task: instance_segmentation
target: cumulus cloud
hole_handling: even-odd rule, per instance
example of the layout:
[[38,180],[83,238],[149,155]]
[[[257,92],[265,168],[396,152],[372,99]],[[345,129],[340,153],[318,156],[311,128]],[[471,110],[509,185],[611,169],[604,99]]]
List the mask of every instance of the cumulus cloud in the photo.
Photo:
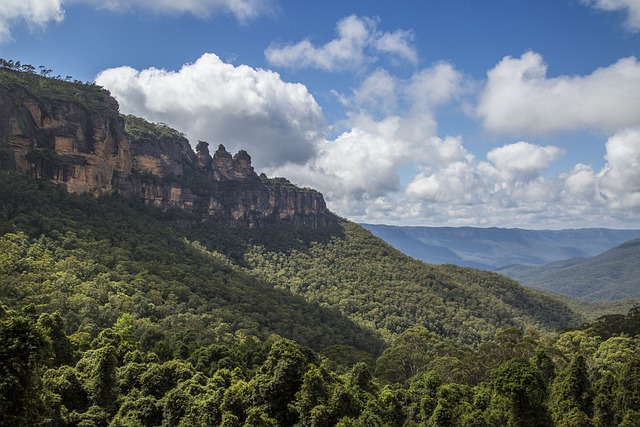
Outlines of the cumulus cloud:
[[606,157],[607,163],[599,175],[599,188],[603,196],[613,204],[626,208],[640,208],[640,128],[621,130],[608,139],[606,145]]
[[0,44],[8,42],[12,40],[11,27],[23,21],[31,27],[42,28],[51,22],[61,22],[64,16],[64,12],[62,8],[62,0],[3,0],[0,4]]
[[640,31],[640,0],[581,0],[586,4],[603,11],[625,11],[627,14],[627,18],[625,24],[628,29],[634,32]]
[[507,180],[512,180],[517,179],[521,181],[529,181],[538,176],[540,172],[548,169],[551,163],[561,157],[564,152],[560,148],[553,146],[546,146],[544,147],[526,142],[521,141],[515,143],[496,148],[487,152],[487,157],[493,164],[496,169],[497,173]]
[[230,150],[246,149],[253,155],[255,168],[272,167],[288,162],[303,163],[314,155],[315,140],[322,136],[325,125],[322,112],[315,100],[304,85],[283,82],[276,72],[225,63],[213,54],[205,54],[195,62],[184,66],[178,71],[170,71],[151,68],[140,71],[129,67],[122,67],[105,70],[96,77],[96,83],[110,90],[118,101],[123,112],[140,116],[156,122],[164,122],[186,133],[193,145],[199,139],[208,141],[214,146],[220,142]]
[[506,57],[488,72],[488,80],[479,100],[476,110],[486,129],[496,132],[518,134],[544,134],[552,131],[590,129],[613,131],[621,128],[640,125],[640,65],[635,57],[622,58],[614,64],[597,70],[586,76],[571,76],[547,77],[547,67],[541,55],[534,52],[527,52],[519,58]]
[[634,128],[618,132],[606,141],[606,165],[597,172],[591,165],[577,164],[570,171],[561,173],[554,177],[545,176],[551,164],[562,155],[562,150],[551,146],[541,146],[522,141],[495,148],[487,153],[488,162],[469,156],[448,164],[424,166],[408,185],[403,195],[398,195],[398,205],[404,207],[403,211],[378,211],[378,217],[381,222],[393,223],[398,221],[405,223],[415,220],[419,224],[424,224],[424,218],[429,218],[429,223],[457,225],[462,224],[489,225],[505,227],[530,227],[563,228],[579,226],[608,227],[634,226],[637,222],[640,205],[640,178],[637,172],[640,168],[640,129]]
[[286,176],[299,184],[313,186],[322,190],[336,209],[347,209],[351,212],[364,209],[363,205],[353,202],[372,203],[380,208],[387,205],[382,202],[386,195],[401,191],[400,175],[399,170],[418,162],[426,164],[446,164],[470,156],[458,137],[439,138],[436,134],[436,122],[433,115],[437,107],[450,101],[460,92],[461,75],[449,64],[441,63],[415,73],[410,79],[398,79],[384,70],[377,70],[365,78],[361,86],[348,95],[340,96],[350,113],[344,126],[348,129],[333,140],[322,139],[317,142],[315,155],[303,168],[287,166],[273,169],[269,173]]
[[528,208],[540,203],[545,203],[553,198],[553,194],[549,190],[551,182],[542,177],[541,173],[549,168],[550,164],[559,158],[562,152],[558,147],[548,146],[544,147],[522,141],[495,148],[487,153],[488,162],[478,160],[473,156],[467,156],[448,164],[437,164],[426,167],[407,185],[406,196],[414,202],[419,202],[436,210],[439,203],[446,203],[446,209],[468,209],[473,206],[476,212],[468,210],[475,217],[475,221],[493,211]]
[[338,71],[358,69],[365,65],[375,62],[377,54],[383,54],[415,64],[418,59],[417,53],[412,43],[413,35],[410,31],[398,30],[392,33],[382,32],[377,29],[380,20],[371,18],[352,15],[339,21],[337,25],[337,37],[322,46],[315,46],[310,40],[304,40],[295,44],[283,45],[273,44],[265,50],[265,56],[271,65],[294,69],[307,68],[315,68],[327,71]]
[[481,203],[485,197],[485,178],[473,164],[467,161],[458,161],[441,167],[418,173],[407,187],[406,194],[410,200],[419,200],[426,203],[434,202],[439,203],[452,203],[456,205],[472,205]]
[[353,111],[375,115],[389,115],[398,114],[406,117],[413,115],[430,116],[437,107],[450,101],[465,91],[465,77],[449,63],[442,62],[416,72],[407,80],[400,79],[390,74],[387,70],[381,69],[375,71],[365,77],[361,85],[350,95],[340,95],[339,97],[343,104]]

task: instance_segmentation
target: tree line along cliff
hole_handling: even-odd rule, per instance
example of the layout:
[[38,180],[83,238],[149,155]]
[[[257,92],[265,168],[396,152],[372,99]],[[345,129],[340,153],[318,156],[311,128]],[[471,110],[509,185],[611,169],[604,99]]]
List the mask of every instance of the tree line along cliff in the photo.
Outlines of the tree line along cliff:
[[221,143],[212,156],[207,142],[198,141],[195,152],[183,134],[163,124],[150,123],[141,118],[119,114],[117,101],[104,89],[96,85],[60,80],[0,67],[0,168],[51,181],[74,193],[96,195],[114,194],[143,200],[146,204],[164,209],[176,208],[191,214],[196,221],[212,220],[235,228],[254,228],[269,224],[288,224],[298,227],[322,228],[333,222],[333,216],[327,209],[322,194],[314,190],[299,188],[282,178],[271,179],[254,171],[249,154],[242,149],[233,157]]

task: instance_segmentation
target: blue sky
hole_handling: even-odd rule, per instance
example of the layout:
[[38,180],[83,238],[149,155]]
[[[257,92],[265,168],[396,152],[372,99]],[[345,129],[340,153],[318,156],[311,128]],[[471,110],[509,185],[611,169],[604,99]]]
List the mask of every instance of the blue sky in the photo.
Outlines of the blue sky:
[[397,1],[189,0],[3,0],[0,6],[0,57],[53,69],[53,74],[100,83],[118,99],[122,111],[171,125],[186,134],[194,145],[199,138],[234,151],[247,149],[257,171],[322,190],[332,211],[355,221],[407,225],[465,225],[533,228],[640,227],[640,18],[640,0],[453,0]]

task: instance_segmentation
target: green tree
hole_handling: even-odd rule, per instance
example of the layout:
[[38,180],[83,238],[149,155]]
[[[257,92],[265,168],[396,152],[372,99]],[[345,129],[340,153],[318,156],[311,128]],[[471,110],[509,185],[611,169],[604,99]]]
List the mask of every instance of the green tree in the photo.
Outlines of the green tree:
[[493,382],[494,389],[500,395],[504,396],[509,402],[509,409],[508,426],[513,427],[542,427],[550,424],[546,409],[543,405],[546,397],[546,389],[541,373],[525,358],[514,358],[503,364],[496,370]]
[[80,373],[80,377],[91,403],[108,411],[113,410],[117,395],[117,391],[116,387],[117,383],[116,371],[117,365],[116,350],[113,346],[109,345],[95,350],[90,350],[85,353],[76,366],[77,371]]
[[634,355],[622,366],[620,374],[619,382],[616,398],[616,405],[620,414],[626,414],[630,411],[640,412],[640,356]]
[[46,334],[36,322],[34,312],[31,307],[26,308],[22,314],[10,311],[0,305],[0,415],[0,425],[10,427],[30,426],[37,423],[43,414],[43,410],[40,395],[42,387],[42,375],[46,364],[51,354],[51,344]]
[[253,400],[257,406],[264,406],[269,416],[275,418],[281,425],[294,425],[298,420],[297,413],[289,408],[289,403],[293,401],[303,382],[303,378],[307,368],[307,359],[301,346],[293,341],[286,339],[281,339],[273,344],[265,362],[261,366],[253,381]]
[[421,371],[428,370],[429,364],[434,354],[433,352],[440,340],[436,335],[423,326],[414,326],[403,333],[397,338],[390,347],[386,349],[376,362],[376,366],[375,371],[376,375],[390,382],[401,382],[405,381]]
[[38,320],[38,323],[48,336],[52,343],[52,348],[54,355],[53,366],[59,366],[65,364],[73,364],[73,349],[71,343],[64,330],[65,326],[65,322],[64,319],[58,311],[52,314],[46,313],[41,314]]
[[296,394],[296,398],[293,404],[299,415],[300,425],[305,427],[310,426],[318,427],[331,425],[331,416],[327,406],[334,386],[337,381],[330,373],[325,364],[318,366],[313,365],[305,372],[300,390]]
[[585,415],[587,419],[593,415],[593,403],[594,395],[589,378],[585,357],[581,355],[576,355],[567,368],[560,373],[554,381],[551,388],[550,408],[553,419],[557,424],[565,424],[569,422],[564,419],[569,418],[577,421],[580,417],[576,410]]

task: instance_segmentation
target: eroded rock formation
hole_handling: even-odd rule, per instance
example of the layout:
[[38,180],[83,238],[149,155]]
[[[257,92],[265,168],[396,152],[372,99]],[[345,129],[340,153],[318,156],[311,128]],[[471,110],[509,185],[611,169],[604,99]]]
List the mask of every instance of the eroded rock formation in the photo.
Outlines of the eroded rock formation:
[[269,224],[290,224],[295,226],[322,227],[332,221],[321,194],[313,190],[298,188],[283,178],[269,179],[263,173],[258,177],[251,164],[251,157],[243,149],[233,156],[221,144],[211,157],[208,142],[199,141],[194,152],[186,138],[166,125],[149,123],[139,118],[119,115],[117,102],[104,90],[96,86],[71,83],[0,69],[0,120],[0,166],[13,169],[37,179],[47,179],[75,193],[88,193],[94,195],[113,194],[142,199],[146,203],[163,209],[178,208],[191,212],[196,220],[215,220],[233,227],[257,227]]

